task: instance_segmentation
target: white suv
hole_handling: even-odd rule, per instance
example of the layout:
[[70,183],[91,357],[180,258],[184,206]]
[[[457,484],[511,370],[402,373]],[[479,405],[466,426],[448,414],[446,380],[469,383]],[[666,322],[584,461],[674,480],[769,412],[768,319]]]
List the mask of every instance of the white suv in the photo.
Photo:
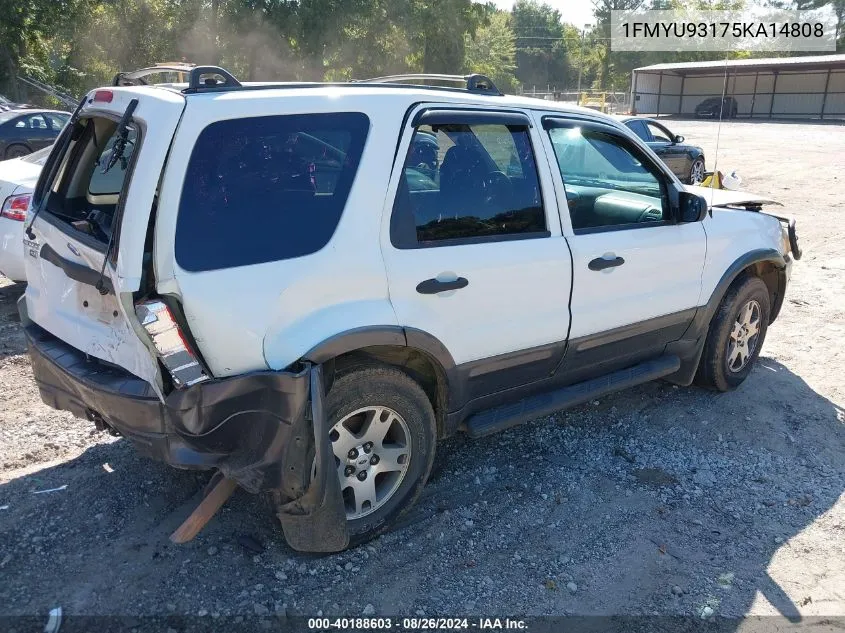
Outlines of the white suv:
[[380,533],[415,501],[430,472],[437,440],[460,430],[476,438],[622,388],[659,378],[729,390],[744,381],[782,304],[793,256],[799,257],[795,229],[733,197],[734,208],[715,208],[683,186],[642,142],[613,119],[589,110],[500,94],[484,76],[463,77],[460,89],[401,83],[426,79],[414,76],[341,84],[244,84],[219,67],[197,67],[186,84],[140,85],[145,71],[117,76],[114,86],[87,94],[54,148],[36,188],[25,237],[28,287],[21,306],[34,372],[44,401],[127,437],[148,454],[182,468],[216,469],[251,492],[270,491],[289,544],[300,550],[335,551]]

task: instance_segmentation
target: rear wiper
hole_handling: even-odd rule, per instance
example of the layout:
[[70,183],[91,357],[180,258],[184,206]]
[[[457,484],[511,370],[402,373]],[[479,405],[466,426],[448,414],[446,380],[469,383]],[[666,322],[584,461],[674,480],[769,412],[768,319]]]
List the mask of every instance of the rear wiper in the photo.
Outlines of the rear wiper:
[[[132,119],[132,115],[138,104],[138,99],[132,99],[129,103],[116,129],[117,138],[113,146],[112,154],[106,166],[102,171],[103,174],[107,173],[119,160],[123,160],[123,154],[126,148],[129,130],[128,126]],[[96,287],[100,294],[104,295],[108,293],[108,289],[104,282],[105,276],[105,270],[114,245],[116,229],[118,227],[112,226],[106,250],[104,254],[104,260],[100,272]]]
[[138,99],[132,99],[129,103],[116,129],[115,133],[117,137],[113,145],[112,152],[108,162],[101,173],[105,174],[113,168],[115,164],[120,161],[125,170],[125,165],[123,156],[128,142],[129,128],[129,124],[132,118],[132,115],[138,104]]

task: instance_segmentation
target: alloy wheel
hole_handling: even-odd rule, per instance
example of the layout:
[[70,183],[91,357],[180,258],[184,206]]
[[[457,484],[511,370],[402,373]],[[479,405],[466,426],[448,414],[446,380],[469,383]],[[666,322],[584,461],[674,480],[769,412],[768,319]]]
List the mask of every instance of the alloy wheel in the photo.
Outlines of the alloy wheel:
[[759,303],[753,299],[746,302],[739,311],[731,331],[728,343],[727,363],[729,371],[736,373],[744,369],[756,349],[759,338],[760,328],[761,309]]
[[704,178],[704,162],[697,160],[693,164],[691,169],[690,180],[691,184],[694,184],[702,182]]
[[360,519],[374,512],[384,505],[398,490],[408,470],[411,456],[411,436],[407,423],[397,412],[387,407],[371,406],[358,409],[345,416],[332,427],[329,433],[348,520]]

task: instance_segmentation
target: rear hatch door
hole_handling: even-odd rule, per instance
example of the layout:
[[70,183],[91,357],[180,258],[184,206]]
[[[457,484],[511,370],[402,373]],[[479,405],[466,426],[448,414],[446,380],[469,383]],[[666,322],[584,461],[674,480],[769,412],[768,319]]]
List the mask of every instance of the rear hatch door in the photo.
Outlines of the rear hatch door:
[[[143,292],[144,272],[150,257],[145,251],[151,214],[155,207],[160,176],[185,105],[184,96],[171,91],[149,87],[103,89],[89,94],[76,119],[63,131],[40,177],[30,212],[31,231],[24,235],[27,281],[26,302],[29,318],[63,341],[93,357],[121,367],[161,389],[158,364],[134,312],[135,293]],[[134,101],[123,153],[114,149],[120,145],[120,120]]]

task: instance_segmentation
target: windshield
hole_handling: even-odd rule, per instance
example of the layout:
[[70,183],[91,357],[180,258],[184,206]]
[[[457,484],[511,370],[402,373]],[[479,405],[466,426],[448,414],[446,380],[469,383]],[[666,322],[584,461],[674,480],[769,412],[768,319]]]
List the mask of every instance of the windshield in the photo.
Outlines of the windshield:
[[20,112],[19,112],[13,110],[9,111],[0,113],[0,124],[3,124],[19,116]]

